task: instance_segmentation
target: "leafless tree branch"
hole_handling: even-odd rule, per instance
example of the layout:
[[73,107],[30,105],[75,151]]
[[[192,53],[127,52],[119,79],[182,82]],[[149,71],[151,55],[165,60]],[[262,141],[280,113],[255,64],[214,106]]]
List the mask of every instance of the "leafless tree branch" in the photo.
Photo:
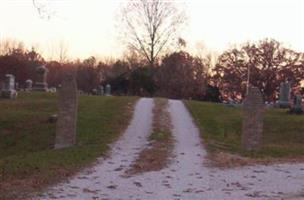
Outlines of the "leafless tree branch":
[[176,4],[171,1],[155,0],[137,0],[128,2],[122,10],[122,26],[120,27],[125,36],[124,39],[128,46],[136,49],[139,53],[145,57],[151,66],[154,64],[157,58],[172,41],[178,38],[177,34],[178,35],[186,20],[185,14],[183,10],[177,8]]

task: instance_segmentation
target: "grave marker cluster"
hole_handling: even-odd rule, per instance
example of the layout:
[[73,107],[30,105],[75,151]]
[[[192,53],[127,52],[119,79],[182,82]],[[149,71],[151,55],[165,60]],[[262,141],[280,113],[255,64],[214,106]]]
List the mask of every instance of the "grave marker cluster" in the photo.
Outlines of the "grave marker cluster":
[[102,96],[106,95],[104,96],[111,96],[111,86],[112,85],[108,84],[104,87],[103,85],[98,85],[96,89],[92,89],[92,95],[97,95]]

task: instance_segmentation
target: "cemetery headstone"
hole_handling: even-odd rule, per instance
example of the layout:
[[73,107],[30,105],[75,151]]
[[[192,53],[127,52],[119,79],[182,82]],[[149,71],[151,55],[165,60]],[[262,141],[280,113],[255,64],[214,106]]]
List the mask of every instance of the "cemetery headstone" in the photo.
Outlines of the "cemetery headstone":
[[17,93],[15,89],[15,77],[11,74],[6,74],[3,88],[1,94],[2,97],[5,98],[13,99],[17,97]]
[[290,106],[289,99],[290,101],[290,83],[286,81],[287,82],[283,82],[280,84],[279,99],[279,108],[289,108]]
[[57,88],[55,87],[51,87],[47,90],[52,93],[56,93],[57,92]]
[[50,123],[56,123],[58,118],[57,114],[51,114],[53,115],[49,116],[48,121]]
[[261,93],[257,87],[249,87],[248,93],[247,96],[244,101],[243,106],[243,114],[242,135],[242,145],[244,149],[250,151],[254,150],[258,150],[260,148],[261,138],[263,130],[263,122],[264,108],[264,104],[263,99]]
[[19,83],[17,82],[15,82],[15,90],[19,91],[20,90],[19,85]]
[[36,91],[48,91],[47,77],[48,69],[43,65],[41,66],[39,66],[36,70],[36,79],[34,87],[35,92]]
[[59,93],[58,106],[58,117],[56,125],[56,130],[55,147],[56,149],[68,147],[74,145],[76,142],[76,127],[77,115],[78,99],[78,95],[76,79],[76,71],[70,70],[65,73]]
[[101,85],[99,85],[98,88],[98,95],[99,95],[103,96],[104,94],[104,87]]
[[107,84],[106,87],[105,95],[108,96],[112,95],[111,94],[111,85],[109,84]]
[[302,104],[302,95],[296,95],[295,97],[294,95],[294,100],[293,105],[290,109],[289,113],[293,114],[293,113],[297,114],[301,114],[303,113]]
[[26,86],[25,90],[27,91],[31,91],[32,90],[33,82],[31,79],[29,79],[25,81]]
[[92,95],[98,95],[98,90],[96,89],[92,89]]

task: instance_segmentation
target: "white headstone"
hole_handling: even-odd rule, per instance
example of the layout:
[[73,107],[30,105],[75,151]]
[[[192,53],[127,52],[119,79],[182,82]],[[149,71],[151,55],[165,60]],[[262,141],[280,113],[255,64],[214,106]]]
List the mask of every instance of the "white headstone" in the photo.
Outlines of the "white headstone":
[[4,87],[1,93],[1,95],[4,99],[5,98],[13,99],[17,97],[17,93],[15,89],[15,77],[11,74],[6,74],[5,78]]

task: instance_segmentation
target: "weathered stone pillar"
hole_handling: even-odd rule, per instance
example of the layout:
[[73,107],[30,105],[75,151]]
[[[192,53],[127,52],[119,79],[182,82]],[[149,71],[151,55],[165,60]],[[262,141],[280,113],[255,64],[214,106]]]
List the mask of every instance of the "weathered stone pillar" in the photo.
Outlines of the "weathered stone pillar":
[[59,91],[58,104],[58,118],[56,126],[56,130],[55,147],[56,149],[68,147],[74,145],[76,142],[76,126],[77,116],[78,100],[78,96],[76,78],[76,70],[70,70],[65,73],[62,83],[62,87]]
[[264,102],[261,93],[257,87],[249,87],[248,94],[244,101],[243,106],[243,114],[242,135],[242,147],[246,150],[250,151],[253,150],[258,150],[260,147],[263,128]]

